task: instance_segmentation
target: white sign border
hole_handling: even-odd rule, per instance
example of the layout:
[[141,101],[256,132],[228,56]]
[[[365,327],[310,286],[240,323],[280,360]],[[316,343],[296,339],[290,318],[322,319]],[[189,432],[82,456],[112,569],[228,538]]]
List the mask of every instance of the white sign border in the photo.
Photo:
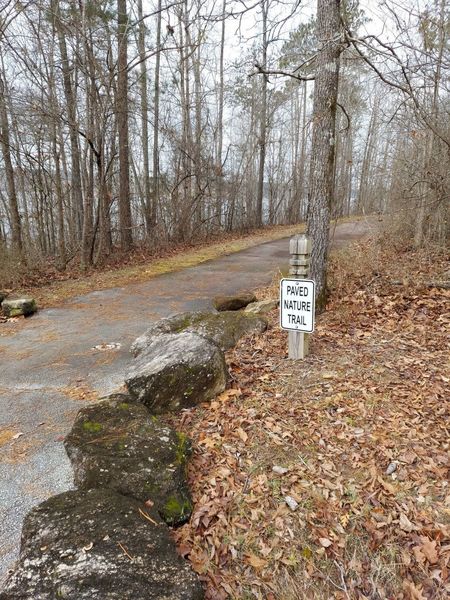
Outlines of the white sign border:
[[[280,281],[280,307],[279,316],[280,328],[286,331],[292,331],[300,333],[314,333],[315,327],[315,288],[316,284],[314,280],[309,279],[289,278],[282,278]],[[283,282],[287,281],[296,283],[303,282],[313,283],[312,315],[312,330],[301,330],[297,328],[293,328],[283,327],[282,322],[282,306],[283,298],[282,294],[283,288]]]

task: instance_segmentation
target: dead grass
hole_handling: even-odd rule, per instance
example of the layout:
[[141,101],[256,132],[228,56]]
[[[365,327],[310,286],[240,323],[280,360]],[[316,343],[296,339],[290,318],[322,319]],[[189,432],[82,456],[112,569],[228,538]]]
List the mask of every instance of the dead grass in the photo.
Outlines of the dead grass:
[[[304,230],[304,225],[299,224],[294,226],[276,226],[257,231],[245,237],[230,236],[222,241],[205,243],[192,247],[176,247],[172,252],[161,250],[167,256],[151,257],[145,252],[136,251],[128,257],[122,257],[122,262],[104,266],[85,275],[75,269],[66,273],[58,273],[53,269],[46,272],[44,268],[37,269],[35,274],[29,277],[31,284],[24,283],[26,272],[23,268],[16,273],[14,293],[32,295],[40,307],[56,306],[68,299],[85,294],[91,291],[124,286],[130,283],[138,283],[150,279],[159,275],[176,271],[267,242],[290,236]],[[5,264],[3,268],[11,270],[12,264]],[[3,281],[8,280],[8,275],[5,271]]]
[[[4,257],[0,264],[0,279],[4,288],[7,283],[14,295],[30,295],[34,297],[41,308],[57,306],[67,300],[93,291],[124,286],[131,283],[139,283],[160,275],[191,267],[216,258],[237,252],[267,242],[291,236],[304,230],[304,224],[284,226],[274,226],[254,231],[244,237],[239,234],[226,234],[218,241],[211,241],[189,245],[158,249],[158,254],[142,248],[125,255],[118,253],[113,255],[108,263],[83,274],[73,262],[65,272],[58,272],[51,261],[28,267],[18,265],[10,258]],[[338,219],[337,223],[358,221],[358,217]]]

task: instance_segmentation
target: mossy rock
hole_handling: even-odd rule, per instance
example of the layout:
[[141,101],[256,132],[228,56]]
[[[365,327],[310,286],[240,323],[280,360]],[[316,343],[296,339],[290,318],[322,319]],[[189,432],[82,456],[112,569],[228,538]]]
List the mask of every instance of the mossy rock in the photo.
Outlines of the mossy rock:
[[156,417],[152,417],[146,407],[121,394],[115,394],[100,402],[80,410],[71,431],[65,439],[65,448],[74,468],[74,479],[76,486],[83,489],[98,488],[110,488],[126,496],[130,496],[145,502],[151,500],[162,518],[170,525],[179,525],[189,519],[192,511],[192,502],[186,479],[187,462],[191,453],[191,443],[187,437],[175,431]]
[[249,304],[258,301],[256,297],[253,293],[249,292],[243,292],[243,293],[234,295],[226,296],[218,296],[213,299],[213,305],[216,310],[221,311],[236,311],[241,309],[245,307]]
[[130,394],[148,407],[154,415],[188,408],[213,398],[225,389],[228,375],[223,352],[214,342],[192,332],[181,332],[183,333],[158,335],[152,338],[145,350],[141,352],[131,365],[125,377],[126,385]]
[[10,318],[20,316],[29,316],[37,311],[37,306],[35,300],[32,298],[20,298],[16,299],[7,299],[2,301],[1,305],[4,316]]
[[195,325],[216,312],[208,311],[190,311],[179,313],[160,320],[155,323],[142,335],[137,338],[131,346],[130,351],[136,358],[142,351],[146,349],[154,337],[158,335],[170,333],[179,333],[185,330],[189,327]]
[[244,308],[244,313],[249,314],[254,314],[259,315],[268,313],[279,305],[279,300],[269,299],[251,303]]
[[205,597],[201,584],[187,562],[178,555],[168,529],[160,520],[155,510],[106,488],[65,492],[42,503],[29,513],[24,522],[19,563],[8,579],[0,596],[0,600],[163,600],[201,600]]
[[131,348],[133,354],[137,356],[146,350],[155,340],[157,336],[163,333],[174,333],[189,332],[198,334],[211,340],[215,343],[224,351],[234,347],[241,338],[247,335],[263,333],[267,328],[268,322],[263,316],[237,311],[225,311],[223,312],[209,312],[183,313],[160,321],[156,323],[134,342]]
[[235,346],[240,339],[249,335],[262,333],[267,329],[268,323],[264,317],[257,315],[251,315],[243,312],[228,311],[210,315],[206,317],[200,322],[193,326],[188,327],[185,331],[191,331],[212,340],[225,352]]

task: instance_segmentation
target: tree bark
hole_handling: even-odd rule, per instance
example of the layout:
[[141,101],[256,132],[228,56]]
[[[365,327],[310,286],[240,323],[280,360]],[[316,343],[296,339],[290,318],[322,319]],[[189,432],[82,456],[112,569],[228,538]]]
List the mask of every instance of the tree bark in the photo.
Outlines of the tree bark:
[[341,48],[340,0],[317,0],[317,37],[319,44],[316,66],[313,111],[313,122],[307,226],[307,231],[312,241],[310,276],[316,283],[316,305],[319,310],[325,307],[327,292],[327,281],[326,277],[329,240],[330,210],[334,195],[335,142],[335,129],[339,67],[339,59]]
[[[267,87],[268,77],[264,73],[262,77],[261,104],[261,108],[259,124],[259,151],[258,182],[256,207],[255,226],[262,226],[263,222],[263,208],[264,186],[265,162],[266,157],[267,117]],[[262,0],[261,6],[262,10],[262,62],[261,66],[264,71],[267,66],[267,27],[268,5],[267,0]]]
[[71,242],[76,243],[83,228],[83,199],[81,178],[80,155],[78,136],[77,109],[77,100],[73,89],[71,75],[71,68],[69,63],[66,40],[61,19],[61,13],[60,0],[56,0],[52,5],[55,17],[54,21],[57,34],[60,53],[63,78],[64,93],[67,109],[71,150],[71,161],[72,207],[72,221],[74,238]]
[[138,36],[138,46],[140,61],[140,91],[141,97],[140,99],[143,157],[144,199],[144,215],[146,227],[146,235],[149,236],[152,228],[152,206],[150,178],[149,143],[148,120],[148,86],[147,67],[145,43],[146,33],[145,22],[143,18],[143,11],[142,0],[138,0],[137,5],[139,23]]
[[127,5],[126,0],[117,0],[118,36],[118,53],[117,70],[118,68],[116,107],[119,149],[119,224],[121,249],[128,252],[132,245],[132,230],[130,196],[129,161],[129,140],[128,117],[128,90],[127,45],[128,28]]
[[222,159],[223,149],[223,126],[224,104],[224,63],[225,43],[226,21],[225,15],[226,9],[226,4],[227,0],[223,0],[222,7],[221,39],[220,44],[219,71],[218,94],[218,113],[217,136],[216,163],[216,222],[218,229],[220,229],[222,220],[223,192],[223,163]]
[[0,146],[2,151],[5,169],[6,183],[8,198],[11,229],[12,246],[13,252],[17,255],[19,262],[23,259],[22,231],[15,184],[14,173],[11,156],[10,143],[9,126],[6,103],[6,85],[0,72]]
[[156,55],[155,68],[154,91],[154,115],[153,138],[153,164],[152,166],[153,188],[151,214],[152,227],[156,227],[160,193],[159,176],[159,130],[160,108],[160,70],[161,48],[161,32],[162,10],[162,1],[158,0],[157,32],[156,33]]

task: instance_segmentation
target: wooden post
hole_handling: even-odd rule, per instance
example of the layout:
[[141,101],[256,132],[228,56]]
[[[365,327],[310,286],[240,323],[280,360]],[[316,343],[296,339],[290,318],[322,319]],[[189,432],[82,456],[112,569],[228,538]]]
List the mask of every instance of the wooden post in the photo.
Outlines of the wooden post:
[[[290,267],[289,272],[290,278],[307,279],[309,274],[309,270],[311,247],[311,241],[305,234],[298,234],[290,240],[289,249],[291,257],[289,263]],[[303,359],[308,355],[309,347],[309,334],[297,331],[289,331],[288,336],[288,355],[289,359]]]

